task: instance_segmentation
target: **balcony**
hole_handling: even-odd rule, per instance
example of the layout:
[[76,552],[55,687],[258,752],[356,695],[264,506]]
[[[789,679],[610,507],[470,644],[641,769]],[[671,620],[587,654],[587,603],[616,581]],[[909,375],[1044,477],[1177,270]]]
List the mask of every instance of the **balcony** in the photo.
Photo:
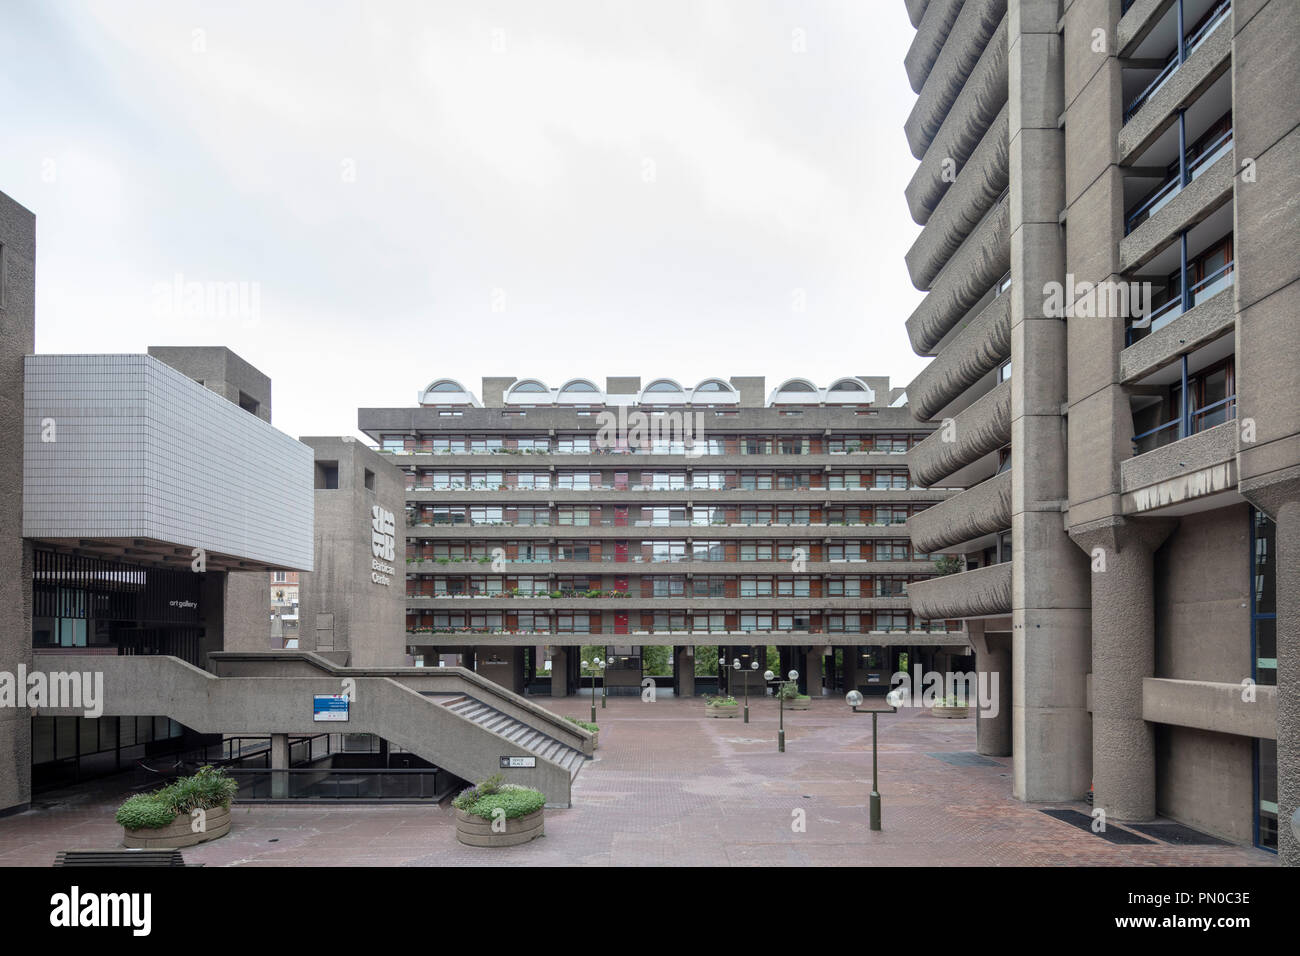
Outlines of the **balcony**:
[[[1141,201],[1126,214],[1124,234],[1129,235],[1158,212],[1214,165],[1221,158],[1232,154],[1234,141],[1233,130],[1229,129],[1220,135],[1193,157],[1183,156],[1184,168],[1171,174],[1146,195]],[[1231,190],[1232,174],[1228,172],[1228,186]]]
[[1126,339],[1130,346],[1179,318],[1200,304],[1207,302],[1224,290],[1233,286],[1235,282],[1235,260],[1229,262],[1201,280],[1189,285],[1187,297],[1173,296],[1166,302],[1155,308],[1144,318],[1136,318],[1129,320]]
[[921,619],[956,619],[1010,614],[1012,600],[1011,577],[1012,566],[1009,561],[959,573],[908,584],[908,592],[913,613]]
[[[1125,514],[1135,514],[1175,505],[1182,505],[1236,488],[1236,467],[1237,431],[1235,421],[1218,419],[1220,424],[1206,425],[1184,438],[1164,443],[1151,450],[1121,463],[1122,508]],[[1235,400],[1235,395],[1218,404],[1207,421],[1226,414]]]
[[[1124,118],[1125,124],[1164,86],[1193,53],[1210,35],[1219,24],[1230,15],[1232,7],[1231,0],[1220,0],[1200,22],[1185,35],[1181,48],[1175,43],[1175,48],[1168,56],[1165,64],[1129,102],[1125,109]],[[1176,5],[1182,0],[1175,0]]]
[[1011,471],[1005,471],[911,518],[908,523],[908,532],[914,546],[930,552],[937,552],[949,547],[1009,528],[1011,524]]
[[[1230,65],[1232,46],[1231,4],[1225,0],[1214,7],[1215,11],[1187,36],[1183,45],[1181,59],[1176,45],[1167,62],[1129,98],[1119,136],[1119,154],[1121,163],[1128,165],[1133,158],[1158,138],[1176,119],[1178,111],[1186,108],[1227,71]],[[1151,59],[1142,48],[1158,46],[1157,31],[1139,44],[1136,59],[1125,60],[1126,74],[1143,69],[1136,61]]]

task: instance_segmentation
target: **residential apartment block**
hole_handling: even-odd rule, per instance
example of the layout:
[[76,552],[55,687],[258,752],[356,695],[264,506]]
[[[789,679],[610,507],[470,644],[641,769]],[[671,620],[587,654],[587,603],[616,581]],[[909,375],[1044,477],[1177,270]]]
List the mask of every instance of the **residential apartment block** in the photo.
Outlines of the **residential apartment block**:
[[1015,795],[1030,802],[1092,799],[1114,819],[1137,822],[1164,815],[1224,839],[1281,850],[1285,863],[1300,863],[1288,820],[1300,800],[1300,668],[1296,569],[1300,567],[1300,283],[1300,16],[1287,0],[906,0],[916,32],[905,66],[918,97],[905,131],[919,166],[905,193],[913,216],[924,228],[905,257],[913,282],[928,294],[906,323],[914,350],[934,359],[907,390],[913,414],[939,429],[909,453],[916,484],[965,489],[908,521],[916,548],[963,552],[967,570],[909,588],[916,617],[966,619],[981,668],[1008,674],[1014,691],[1011,711],[979,723],[979,750],[1013,757]]
[[[643,647],[671,646],[675,692],[696,692],[695,647],[718,647],[721,659],[765,662],[771,646],[812,694],[858,686],[883,693],[899,663],[967,654],[966,635],[955,622],[909,612],[906,589],[936,574],[935,556],[914,547],[905,530],[907,519],[948,496],[944,490],[918,490],[909,480],[905,456],[933,430],[910,416],[900,391],[877,377],[847,377],[824,387],[796,378],[769,389],[761,377],[712,378],[689,388],[668,379],[610,378],[603,385],[579,379],[554,387],[533,379],[486,378],[479,397],[452,379],[437,380],[420,392],[418,408],[360,409],[360,428],[406,472],[406,619],[409,654],[426,664],[457,657],[510,687],[565,695],[579,683],[579,647],[597,644],[613,662],[605,686],[633,691],[641,685]],[[700,673],[701,686],[729,687],[729,671]]]

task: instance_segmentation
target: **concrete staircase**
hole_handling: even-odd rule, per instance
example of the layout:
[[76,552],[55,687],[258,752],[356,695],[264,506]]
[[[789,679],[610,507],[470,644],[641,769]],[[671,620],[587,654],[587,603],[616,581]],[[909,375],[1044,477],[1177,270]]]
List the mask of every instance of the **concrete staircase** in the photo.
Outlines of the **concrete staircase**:
[[512,744],[526,750],[544,760],[557,764],[568,772],[571,780],[576,777],[583,765],[585,758],[582,751],[569,746],[525,723],[473,697],[465,695],[456,695],[445,698],[442,703],[446,708],[486,729]]

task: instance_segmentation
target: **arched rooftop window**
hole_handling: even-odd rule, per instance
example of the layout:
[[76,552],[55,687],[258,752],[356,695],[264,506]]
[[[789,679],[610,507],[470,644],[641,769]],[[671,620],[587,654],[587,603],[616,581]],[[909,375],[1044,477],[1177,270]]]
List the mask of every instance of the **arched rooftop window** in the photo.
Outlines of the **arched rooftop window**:
[[854,379],[843,379],[836,382],[832,385],[830,390],[835,391],[853,391],[864,392],[868,390],[864,384]]
[[584,380],[575,380],[566,384],[560,389],[560,393],[599,393],[600,390],[591,382]]
[[817,391],[816,387],[806,380],[798,379],[794,379],[782,384],[778,389],[779,392],[793,392],[812,393]]
[[644,392],[683,392],[682,388],[674,382],[667,380],[660,380],[650,384],[645,388]]
[[544,385],[534,380],[525,380],[511,387],[510,393],[545,393],[549,391]]
[[715,392],[731,393],[735,390],[728,384],[716,379],[703,381],[695,388],[695,392]]

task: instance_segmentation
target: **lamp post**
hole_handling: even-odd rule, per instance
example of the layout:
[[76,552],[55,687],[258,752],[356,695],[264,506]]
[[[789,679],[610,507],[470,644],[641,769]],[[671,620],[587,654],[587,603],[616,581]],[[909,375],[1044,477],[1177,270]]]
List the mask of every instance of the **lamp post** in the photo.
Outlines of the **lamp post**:
[[[748,686],[747,677],[744,682],[744,700],[743,723],[749,723]],[[734,658],[732,664],[732,669],[738,672],[743,670],[740,658]],[[758,665],[757,660],[751,662],[750,666],[752,671],[757,671]]]
[[592,688],[591,713],[591,722],[596,724],[596,672],[604,666],[605,662],[598,656],[595,656],[590,663],[585,660],[581,662],[583,667],[591,670]]
[[870,795],[869,809],[870,829],[874,831],[881,831],[881,796],[878,789],[878,714],[883,713],[896,713],[901,700],[901,689],[895,689],[886,696],[887,708],[864,710],[859,710],[859,706],[863,703],[863,695],[856,689],[846,694],[846,700],[854,714],[870,713],[872,717],[872,789]]
[[[778,752],[785,753],[785,735],[783,719],[783,712],[784,698],[781,694],[780,686],[777,691],[779,709]],[[763,678],[769,683],[777,679],[777,675],[771,670],[766,670]],[[799,675],[797,671],[792,669],[787,676],[789,681],[797,681]]]

